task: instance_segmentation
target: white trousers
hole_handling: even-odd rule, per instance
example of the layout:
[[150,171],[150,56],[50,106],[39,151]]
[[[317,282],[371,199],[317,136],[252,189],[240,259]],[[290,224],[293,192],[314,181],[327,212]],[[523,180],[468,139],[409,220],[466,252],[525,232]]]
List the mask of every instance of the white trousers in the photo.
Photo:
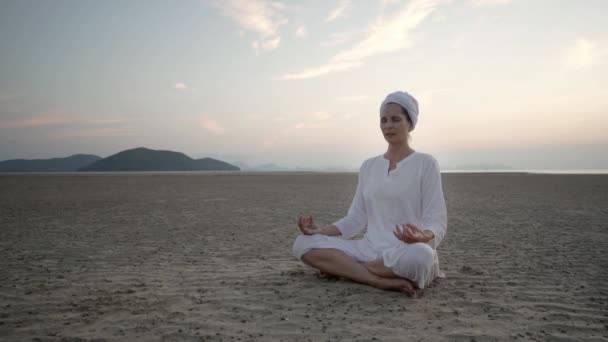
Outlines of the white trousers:
[[389,268],[397,275],[415,282],[418,287],[422,289],[430,284],[436,277],[440,276],[439,266],[437,254],[433,248],[424,243],[416,243],[412,244],[404,243],[394,247],[379,251],[374,249],[366,240],[349,240],[338,237],[317,234],[315,235],[301,235],[296,238],[293,247],[293,255],[300,260],[304,254],[313,249],[336,249],[341,251],[361,263],[369,262],[382,257],[384,265]]

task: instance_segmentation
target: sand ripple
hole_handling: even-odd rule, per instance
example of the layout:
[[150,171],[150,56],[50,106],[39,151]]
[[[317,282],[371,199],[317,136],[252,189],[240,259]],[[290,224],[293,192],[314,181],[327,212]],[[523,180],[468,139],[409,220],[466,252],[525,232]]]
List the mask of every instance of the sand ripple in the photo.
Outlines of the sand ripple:
[[315,213],[319,222],[333,222],[346,212],[356,183],[356,175],[327,174],[240,174],[236,175],[0,176],[0,341],[310,341],[401,341],[405,340],[490,341],[600,341],[608,339],[608,176],[453,174],[444,176],[450,223],[448,235],[440,250],[442,265],[448,276],[427,290],[422,298],[416,300],[344,281],[322,281],[290,256],[291,243],[296,236],[295,217],[301,213]]

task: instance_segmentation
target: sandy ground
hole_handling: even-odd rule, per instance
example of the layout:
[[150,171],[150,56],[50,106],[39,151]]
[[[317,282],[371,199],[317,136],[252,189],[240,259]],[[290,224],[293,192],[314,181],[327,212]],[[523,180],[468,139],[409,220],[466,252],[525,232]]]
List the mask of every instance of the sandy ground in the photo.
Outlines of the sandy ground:
[[497,174],[444,174],[444,185],[449,211],[449,232],[439,250],[442,267],[449,277],[439,281],[418,300],[344,281],[322,281],[291,256],[291,243],[298,234],[294,218],[300,213],[314,213],[321,223],[331,223],[345,214],[355,189],[356,174],[200,174],[88,175],[0,175],[0,340],[7,341],[359,341],[447,341],[525,340],[590,341],[608,340],[608,176]]

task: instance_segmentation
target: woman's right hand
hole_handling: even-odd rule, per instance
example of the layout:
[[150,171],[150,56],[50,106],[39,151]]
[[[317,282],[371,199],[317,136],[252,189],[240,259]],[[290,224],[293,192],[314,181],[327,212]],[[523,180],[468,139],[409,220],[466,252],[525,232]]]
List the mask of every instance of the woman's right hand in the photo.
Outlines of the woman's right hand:
[[314,218],[311,216],[306,217],[304,216],[299,216],[298,219],[298,226],[301,232],[305,235],[323,234],[322,233],[322,229],[317,226],[314,221]]

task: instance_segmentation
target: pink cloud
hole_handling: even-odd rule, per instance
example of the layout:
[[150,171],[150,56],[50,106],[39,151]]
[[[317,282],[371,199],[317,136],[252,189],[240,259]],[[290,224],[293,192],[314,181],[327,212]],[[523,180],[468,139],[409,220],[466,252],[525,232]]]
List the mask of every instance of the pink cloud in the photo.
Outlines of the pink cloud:
[[200,126],[202,127],[208,131],[214,134],[220,135],[224,133],[225,129],[216,121],[211,119],[204,118],[200,120]]
[[9,128],[32,127],[54,125],[70,123],[71,121],[65,117],[57,116],[39,116],[35,117],[22,119],[0,121],[0,128]]
[[15,93],[4,93],[0,92],[0,102],[8,101],[13,100],[17,98],[22,97],[23,95]]
[[337,53],[326,63],[300,71],[288,73],[280,76],[278,80],[298,80],[319,77],[331,73],[344,71],[363,66],[366,60],[376,56],[411,48],[414,42],[412,32],[424,21],[426,17],[433,13],[445,1],[439,0],[412,0],[393,16],[388,18],[383,18],[370,27],[366,37],[350,48]]
[[351,0],[341,0],[337,5],[330,13],[326,19],[327,23],[335,20],[341,17],[344,17],[347,10],[351,5]]
[[0,120],[0,128],[26,128],[59,125],[70,125],[79,124],[99,126],[100,125],[106,125],[123,124],[129,122],[130,120],[122,118],[96,119],[83,118],[76,115],[56,114],[42,114],[35,116],[21,119],[5,120]]
[[212,3],[221,11],[223,15],[230,18],[237,23],[241,30],[251,32],[258,35],[258,39],[251,44],[256,51],[263,50],[272,50],[277,48],[280,43],[280,27],[289,21],[284,17],[283,12],[286,6],[279,2],[267,0],[217,0]]
[[131,135],[137,131],[133,128],[129,127],[122,127],[120,128],[101,128],[87,129],[72,131],[58,133],[50,135],[50,138],[59,140],[63,139],[76,138],[83,138],[106,137],[110,137]]
[[175,84],[174,88],[177,89],[183,90],[184,89],[188,89],[188,86],[185,84],[181,82],[179,82]]

